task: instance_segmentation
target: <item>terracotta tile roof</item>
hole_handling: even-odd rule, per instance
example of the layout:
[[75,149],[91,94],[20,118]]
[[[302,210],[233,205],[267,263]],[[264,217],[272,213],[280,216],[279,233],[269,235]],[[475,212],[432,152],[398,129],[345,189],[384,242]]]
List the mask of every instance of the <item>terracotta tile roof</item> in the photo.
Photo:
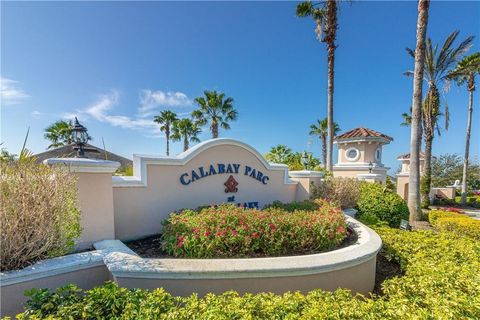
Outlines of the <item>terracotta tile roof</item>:
[[369,138],[367,137],[376,138],[383,138],[392,142],[393,138],[389,136],[373,130],[366,128],[360,127],[354,129],[335,137],[335,139],[339,139],[360,138]]

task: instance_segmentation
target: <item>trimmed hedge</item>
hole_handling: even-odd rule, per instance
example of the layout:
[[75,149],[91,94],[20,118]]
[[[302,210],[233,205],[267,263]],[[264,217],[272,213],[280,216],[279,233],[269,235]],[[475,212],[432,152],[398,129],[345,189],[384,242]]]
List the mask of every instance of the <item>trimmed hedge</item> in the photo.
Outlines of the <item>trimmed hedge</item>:
[[231,205],[223,205],[203,209],[199,211],[185,210],[180,213],[172,214],[164,223],[164,229],[162,234],[163,248],[168,254],[177,257],[206,258],[224,257],[267,256],[289,255],[325,251],[336,247],[347,237],[347,225],[346,220],[340,209],[325,203],[312,211],[297,210],[290,212],[280,208],[270,208],[262,210],[246,209]]
[[402,219],[408,220],[409,213],[407,203],[397,194],[390,191],[380,184],[372,183],[363,183],[360,187],[360,198],[357,205],[358,211],[358,218],[363,221],[376,220],[385,221],[390,227],[399,227],[400,223]]
[[[467,196],[466,198],[466,202],[467,206],[478,208],[480,208],[480,196],[476,195],[471,195],[473,196]],[[456,204],[460,204],[461,202],[461,196],[456,196],[455,198],[455,202]]]
[[267,294],[248,294],[241,296],[234,292],[228,292],[221,295],[210,294],[202,298],[193,295],[189,297],[174,297],[161,289],[152,291],[122,289],[111,283],[87,291],[83,293],[73,285],[53,292],[47,289],[32,291],[24,313],[18,316],[18,319],[39,319],[49,317],[53,319],[198,319],[373,319],[480,319],[480,243],[469,238],[459,236],[450,232],[435,233],[430,231],[418,231],[410,232],[386,227],[377,229],[384,243],[382,254],[387,258],[398,260],[406,275],[385,280],[382,285],[383,296],[364,297],[351,295],[347,290],[341,289],[334,292],[315,290],[305,295],[298,293],[288,293],[281,295]]
[[454,212],[449,212],[437,210],[432,210],[429,214],[429,220],[432,225],[436,228],[441,231],[450,231],[457,234],[467,236],[475,239],[480,241],[480,220],[476,220],[469,217],[463,214]]

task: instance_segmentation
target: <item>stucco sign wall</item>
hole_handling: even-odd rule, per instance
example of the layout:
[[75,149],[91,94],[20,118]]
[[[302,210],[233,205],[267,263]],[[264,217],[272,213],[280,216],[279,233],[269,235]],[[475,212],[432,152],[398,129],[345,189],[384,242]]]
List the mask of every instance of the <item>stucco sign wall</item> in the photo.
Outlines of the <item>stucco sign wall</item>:
[[231,203],[248,207],[261,207],[276,200],[284,202],[291,202],[295,200],[297,191],[297,182],[289,179],[287,165],[268,163],[258,151],[243,142],[230,139],[216,139],[206,141],[175,157],[163,157],[143,155],[134,155],[134,177],[113,177],[113,188],[115,231],[117,239],[125,240],[158,233],[161,227],[161,223],[171,212],[185,208],[194,208],[204,205],[224,203]]

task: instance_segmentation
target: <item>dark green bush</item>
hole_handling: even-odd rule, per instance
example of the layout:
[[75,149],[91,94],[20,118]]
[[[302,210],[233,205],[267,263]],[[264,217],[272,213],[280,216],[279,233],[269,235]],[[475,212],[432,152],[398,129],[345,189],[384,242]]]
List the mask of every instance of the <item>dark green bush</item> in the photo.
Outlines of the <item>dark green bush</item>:
[[[466,202],[467,206],[478,208],[480,208],[480,196],[474,195],[470,196],[467,196],[466,198]],[[461,196],[457,196],[456,195],[454,203],[460,205],[461,203]]]
[[393,259],[399,262],[404,272],[404,276],[392,278],[384,281],[382,285],[383,296],[362,297],[352,295],[348,290],[342,289],[332,292],[316,290],[304,295],[297,292],[278,295],[269,293],[240,295],[234,292],[229,292],[219,295],[210,294],[202,298],[192,295],[188,297],[174,297],[161,289],[152,291],[122,289],[111,283],[86,291],[84,295],[80,290],[71,286],[66,289],[58,289],[56,293],[46,290],[38,290],[33,293],[24,313],[17,316],[18,319],[210,319],[393,319],[480,319],[480,281],[478,273],[480,269],[480,242],[448,232],[415,231],[411,232],[386,227],[377,229],[384,243],[381,254],[389,260]]
[[409,213],[406,202],[397,194],[387,190],[384,186],[374,183],[363,183],[360,187],[360,198],[357,205],[358,207],[358,217],[361,218],[365,216],[376,216],[379,220],[387,222],[392,227],[399,227],[401,219],[408,219]]

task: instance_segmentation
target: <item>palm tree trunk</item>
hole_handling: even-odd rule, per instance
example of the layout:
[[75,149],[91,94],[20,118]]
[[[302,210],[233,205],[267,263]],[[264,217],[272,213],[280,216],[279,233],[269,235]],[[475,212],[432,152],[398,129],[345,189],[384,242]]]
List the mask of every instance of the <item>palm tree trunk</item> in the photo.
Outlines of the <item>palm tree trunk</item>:
[[420,194],[420,162],[419,158],[421,139],[422,103],[422,86],[424,69],[425,51],[425,42],[428,19],[429,0],[418,0],[418,6],[417,29],[416,39],[415,62],[413,88],[412,119],[411,128],[410,151],[410,162],[409,189],[408,193],[409,221],[412,223],[421,219]]
[[166,156],[169,156],[169,150],[170,134],[170,129],[168,126],[165,131],[166,137]]
[[327,159],[327,167],[329,171],[333,171],[333,105],[334,83],[334,52],[335,48],[329,45],[328,52],[328,101],[327,112],[328,130]]
[[421,193],[422,207],[427,208],[430,204],[430,200],[431,178],[431,170],[432,150],[432,146],[434,137],[432,133],[425,137],[425,149],[424,170],[423,175],[421,183]]
[[189,140],[187,136],[185,136],[184,139],[184,144],[183,151],[187,151],[189,148]]
[[327,43],[328,61],[328,94],[327,117],[327,122],[328,128],[327,133],[328,137],[327,152],[327,167],[329,171],[333,171],[333,148],[334,126],[333,112],[334,104],[333,106],[334,84],[334,63],[336,44],[335,46],[335,41],[337,25],[337,4],[336,0],[329,0],[327,3],[327,12],[325,22],[326,35],[325,42]]
[[322,146],[322,157],[324,169],[328,168],[327,167],[327,137],[324,135],[321,136]]
[[211,126],[212,132],[212,138],[214,139],[218,138],[218,123],[214,122],[214,124],[213,122]]
[[466,138],[465,153],[464,158],[463,173],[462,177],[461,202],[462,206],[466,206],[467,186],[467,172],[469,160],[469,150],[471,130],[471,126],[473,109],[473,98],[474,84],[473,86],[473,90],[469,90],[469,107],[467,123]]

